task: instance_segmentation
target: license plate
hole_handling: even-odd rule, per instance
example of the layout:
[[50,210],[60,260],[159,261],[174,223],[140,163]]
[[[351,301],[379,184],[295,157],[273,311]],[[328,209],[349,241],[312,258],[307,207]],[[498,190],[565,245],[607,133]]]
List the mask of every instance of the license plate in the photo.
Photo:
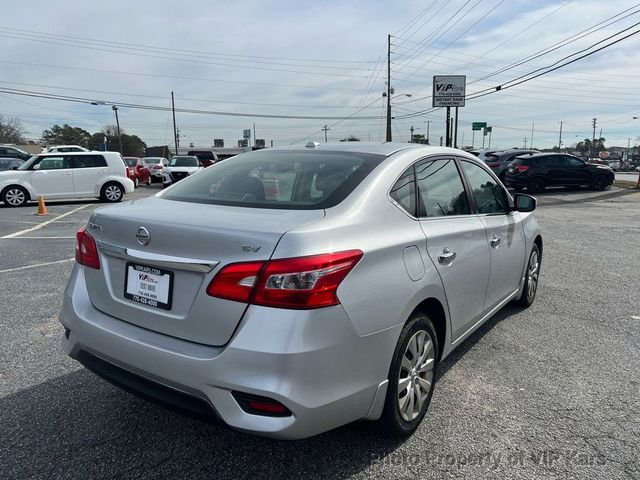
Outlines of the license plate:
[[167,310],[171,309],[172,300],[173,272],[158,268],[130,263],[126,263],[126,267],[124,291],[124,297],[138,303]]

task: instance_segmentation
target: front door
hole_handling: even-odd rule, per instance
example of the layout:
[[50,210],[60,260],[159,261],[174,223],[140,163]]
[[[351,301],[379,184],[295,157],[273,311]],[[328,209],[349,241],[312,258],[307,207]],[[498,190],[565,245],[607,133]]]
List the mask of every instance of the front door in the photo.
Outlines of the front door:
[[427,239],[427,251],[440,276],[446,292],[450,315],[453,341],[460,337],[484,316],[485,293],[489,279],[490,257],[486,237],[485,227],[477,215],[472,214],[468,198],[454,158],[441,158],[434,160],[428,159],[418,162],[415,167],[418,192],[418,209],[421,226]]
[[511,212],[507,191],[481,166],[461,159],[462,170],[465,174],[478,217],[482,222],[486,231],[486,243],[489,249],[491,262],[490,275],[484,305],[484,310],[489,311],[501,303],[518,289],[523,272],[525,257],[525,241],[523,228],[519,212]]
[[30,182],[37,196],[42,195],[46,198],[71,198],[74,196],[73,181],[73,173],[70,167],[68,157],[62,156],[51,156],[41,157],[31,166],[30,177]]

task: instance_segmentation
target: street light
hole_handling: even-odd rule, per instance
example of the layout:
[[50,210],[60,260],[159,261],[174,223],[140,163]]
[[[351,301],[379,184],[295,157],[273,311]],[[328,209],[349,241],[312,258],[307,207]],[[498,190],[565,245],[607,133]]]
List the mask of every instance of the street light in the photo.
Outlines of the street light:
[[389,93],[385,92],[382,93],[382,98],[387,97],[387,116],[386,141],[391,143],[392,139],[391,120],[392,119],[391,110],[391,100],[395,98],[403,96],[411,98],[412,94],[399,94],[392,97],[390,94],[394,93],[393,88],[388,88]]
[[119,144],[119,149],[122,156],[123,153],[122,141],[121,137],[119,121],[118,116],[118,108],[116,105],[112,105],[112,108],[115,113],[116,123],[117,127],[117,131]]
[[[123,152],[123,151],[121,135],[118,114],[118,108],[116,105],[112,105],[112,110],[114,111],[115,115],[117,130],[118,139],[119,145],[119,150],[122,156]],[[103,101],[91,101],[90,104],[96,106],[101,105],[105,105],[107,104]]]

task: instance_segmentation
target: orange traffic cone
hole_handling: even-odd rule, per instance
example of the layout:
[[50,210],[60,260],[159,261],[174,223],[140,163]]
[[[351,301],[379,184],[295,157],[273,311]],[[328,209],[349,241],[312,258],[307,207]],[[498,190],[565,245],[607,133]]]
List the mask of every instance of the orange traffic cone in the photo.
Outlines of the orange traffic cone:
[[37,215],[40,216],[48,215],[49,213],[47,209],[44,201],[44,197],[40,194],[38,201],[38,208]]

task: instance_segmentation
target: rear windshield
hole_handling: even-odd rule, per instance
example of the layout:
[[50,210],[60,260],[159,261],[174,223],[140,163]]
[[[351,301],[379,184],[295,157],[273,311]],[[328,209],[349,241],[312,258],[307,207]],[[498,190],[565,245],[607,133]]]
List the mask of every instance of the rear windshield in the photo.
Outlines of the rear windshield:
[[137,162],[137,159],[135,158],[129,158],[125,157],[125,161],[128,166],[131,167],[135,167]]
[[173,157],[170,162],[170,166],[183,167],[195,167],[199,166],[199,161],[197,157],[191,156],[185,156],[181,157]]
[[500,161],[499,156],[498,156],[494,154],[490,154],[485,157],[485,162],[487,162],[487,163]]
[[197,157],[202,160],[215,160],[215,158],[213,152],[207,151],[191,151],[190,150],[189,155],[193,155]]
[[344,200],[363,179],[379,164],[384,160],[385,156],[358,153],[302,151],[264,151],[241,154],[225,162],[218,163],[176,184],[161,196],[165,199],[197,203],[264,208],[301,209],[321,209],[333,206]]
[[159,164],[161,159],[158,157],[145,157],[143,160],[148,164]]

